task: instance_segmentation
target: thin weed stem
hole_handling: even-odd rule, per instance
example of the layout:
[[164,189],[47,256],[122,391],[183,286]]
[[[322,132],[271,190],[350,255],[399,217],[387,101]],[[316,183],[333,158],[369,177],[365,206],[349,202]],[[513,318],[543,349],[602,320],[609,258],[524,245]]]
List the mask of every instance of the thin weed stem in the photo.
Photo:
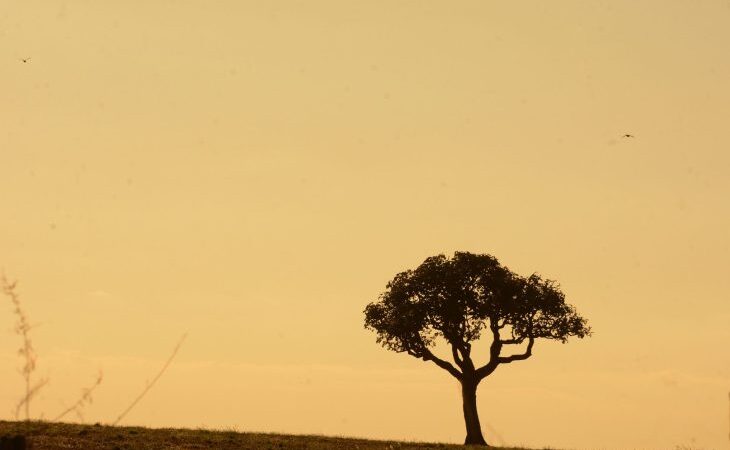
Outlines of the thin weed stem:
[[26,421],[30,420],[30,404],[32,399],[49,380],[46,378],[40,380],[33,385],[31,381],[32,375],[36,368],[37,364],[37,355],[34,349],[30,336],[30,331],[33,327],[30,323],[29,319],[21,304],[19,295],[16,290],[17,285],[17,281],[10,282],[3,272],[0,276],[0,284],[3,292],[10,300],[14,308],[14,312],[17,317],[17,322],[15,328],[15,333],[22,337],[23,343],[22,347],[18,350],[18,354],[24,359],[24,364],[21,371],[25,384],[25,395],[16,406],[15,415],[16,419],[20,416],[20,409],[24,407]]
[[113,426],[118,424],[136,405],[149,391],[159,379],[167,369],[178,352],[188,333],[184,333],[181,337],[170,356],[155,377],[148,383],[144,389],[134,400],[117,418],[112,424]]
[[55,417],[52,421],[54,422],[58,421],[72,411],[76,413],[79,418],[83,420],[82,410],[84,406],[89,405],[93,402],[92,393],[101,383],[103,379],[103,372],[100,370],[94,383],[92,386],[82,389],[82,394],[78,401]]

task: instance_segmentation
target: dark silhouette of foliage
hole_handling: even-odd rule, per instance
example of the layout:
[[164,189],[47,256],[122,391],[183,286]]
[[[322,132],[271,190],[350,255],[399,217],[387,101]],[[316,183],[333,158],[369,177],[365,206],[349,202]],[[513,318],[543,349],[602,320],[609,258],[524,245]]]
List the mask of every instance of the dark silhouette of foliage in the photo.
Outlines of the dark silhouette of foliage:
[[[377,342],[392,351],[403,352],[426,361],[431,361],[455,377],[462,384],[463,406],[467,434],[465,444],[487,445],[482,435],[476,404],[476,389],[481,380],[493,373],[499,365],[527,359],[532,355],[535,340],[539,338],[557,340],[565,343],[570,336],[582,338],[592,333],[586,322],[566,300],[557,283],[535,274],[525,278],[514,273],[502,265],[491,255],[456,252],[452,258],[440,255],[427,258],[418,268],[399,273],[388,283],[378,302],[370,303],[365,309],[365,327],[377,332]],[[472,343],[484,334],[490,335],[492,340],[485,365],[476,365],[472,358]],[[438,357],[431,351],[437,338],[443,338],[450,348],[453,363]],[[509,351],[516,346],[522,350]]]

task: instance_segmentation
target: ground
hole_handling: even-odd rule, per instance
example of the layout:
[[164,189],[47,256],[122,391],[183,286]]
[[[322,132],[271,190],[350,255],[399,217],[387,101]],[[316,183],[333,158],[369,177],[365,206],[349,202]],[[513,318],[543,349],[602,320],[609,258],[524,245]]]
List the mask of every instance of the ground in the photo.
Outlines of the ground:
[[[30,438],[34,450],[65,450],[69,449],[100,450],[177,450],[200,449],[231,450],[286,450],[290,449],[327,450],[355,449],[360,450],[460,449],[475,448],[458,445],[431,443],[417,443],[390,441],[379,441],[349,438],[306,435],[288,435],[206,430],[200,429],[154,429],[139,427],[123,427],[40,422],[14,422],[0,421],[0,436],[22,434]],[[517,449],[501,448],[501,450],[519,450]]]

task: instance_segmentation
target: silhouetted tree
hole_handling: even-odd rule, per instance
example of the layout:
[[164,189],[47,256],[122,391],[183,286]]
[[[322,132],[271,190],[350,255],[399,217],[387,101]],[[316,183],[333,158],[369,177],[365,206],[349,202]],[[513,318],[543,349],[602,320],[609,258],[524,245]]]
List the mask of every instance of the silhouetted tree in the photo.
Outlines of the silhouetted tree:
[[[442,254],[427,258],[418,268],[399,273],[388,284],[377,302],[368,304],[365,310],[365,327],[377,332],[377,342],[392,351],[403,352],[426,361],[431,361],[457,379],[461,383],[466,431],[465,444],[488,445],[483,437],[477,411],[476,390],[480,381],[494,372],[499,365],[527,359],[532,355],[535,340],[539,338],[558,340],[565,343],[570,336],[584,337],[591,334],[586,322],[565,299],[557,283],[534,274],[526,278],[519,276],[503,266],[491,255],[456,252],[450,260]],[[478,367],[472,359],[472,342],[478,340],[483,332],[491,335],[488,359],[484,365]],[[432,351],[436,338],[444,338],[450,348],[454,364],[436,356]],[[511,346],[524,346],[519,352],[502,355]]]

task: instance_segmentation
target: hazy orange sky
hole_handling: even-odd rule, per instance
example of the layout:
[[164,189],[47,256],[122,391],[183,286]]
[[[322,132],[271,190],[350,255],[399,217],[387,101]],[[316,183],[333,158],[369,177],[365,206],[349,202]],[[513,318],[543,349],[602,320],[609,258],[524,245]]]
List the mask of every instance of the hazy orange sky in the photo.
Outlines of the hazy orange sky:
[[[432,364],[383,350],[363,327],[363,310],[397,272],[418,266],[427,256],[461,250],[491,254],[523,276],[536,271],[561,283],[567,298],[591,322],[595,336],[564,345],[538,342],[531,360],[502,367],[479,386],[479,407],[486,438],[493,443],[587,449],[727,448],[730,378],[730,231],[730,3],[724,0],[386,1],[3,1],[0,5],[0,267],[19,281],[23,304],[37,327],[31,332],[39,355],[38,375],[52,380],[32,406],[32,415],[53,416],[73,401],[102,367],[105,377],[84,417],[87,422],[111,422],[155,374],[183,332],[190,333],[173,366],[123,423],[154,426],[229,427],[248,430],[463,442],[464,428],[458,387],[449,375]],[[0,307],[0,418],[8,420],[23,389],[11,304]]]

